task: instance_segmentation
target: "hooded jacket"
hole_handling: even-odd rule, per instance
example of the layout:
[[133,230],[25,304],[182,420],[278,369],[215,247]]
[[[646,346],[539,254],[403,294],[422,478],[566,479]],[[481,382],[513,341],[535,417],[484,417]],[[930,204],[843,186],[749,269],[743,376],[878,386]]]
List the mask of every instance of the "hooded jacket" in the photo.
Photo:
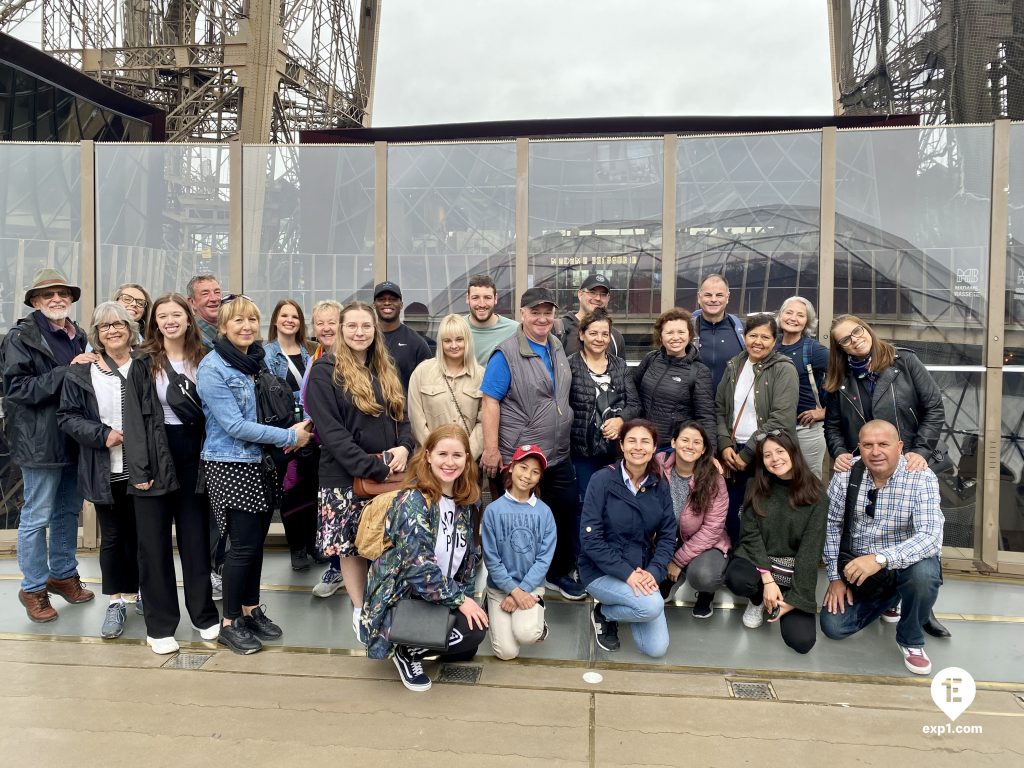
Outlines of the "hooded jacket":
[[[796,432],[796,409],[799,396],[799,383],[796,368],[787,356],[773,351],[761,362],[754,365],[754,400],[758,429],[743,449],[738,451],[740,459],[749,464],[753,457],[756,444],[773,431],[784,430],[795,436]],[[716,396],[716,409],[719,453],[728,447],[738,449],[732,437],[732,428],[736,419],[735,408],[735,393],[738,377],[748,358],[748,353],[744,351],[732,358],[728,363]]]
[[[7,335],[3,342],[3,388],[6,405],[6,434],[13,462],[23,468],[52,469],[73,465],[77,458],[77,446],[58,428],[57,417],[62,388],[69,366],[59,364],[32,316],[21,320]],[[86,333],[72,321],[75,331],[73,343],[79,347],[79,352],[85,352]]]
[[648,353],[634,372],[635,384],[640,397],[641,413],[657,426],[659,438],[659,448],[668,445],[672,439],[671,428],[683,421],[698,421],[705,429],[711,441],[710,451],[716,451],[715,403],[710,369],[700,361],[696,346],[691,343],[682,357],[669,356],[663,347]]

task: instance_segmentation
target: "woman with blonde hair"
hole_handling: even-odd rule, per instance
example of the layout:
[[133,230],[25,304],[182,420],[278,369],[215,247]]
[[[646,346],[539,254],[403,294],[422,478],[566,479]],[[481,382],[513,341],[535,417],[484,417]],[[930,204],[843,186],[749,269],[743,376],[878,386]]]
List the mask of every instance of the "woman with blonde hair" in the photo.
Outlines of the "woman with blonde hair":
[[436,357],[418,364],[410,379],[408,393],[409,416],[414,438],[422,445],[431,431],[445,424],[458,424],[468,433],[473,461],[478,460],[483,450],[482,425],[478,417],[482,396],[480,387],[484,369],[476,361],[471,332],[466,321],[459,315],[449,314],[441,320],[437,335],[438,340]]
[[470,456],[468,436],[460,425],[448,424],[431,431],[412,460],[406,488],[396,498],[388,514],[385,535],[394,544],[372,563],[366,594],[367,603],[362,623],[367,635],[367,656],[381,660],[391,655],[404,685],[411,691],[426,691],[432,685],[421,664],[426,650],[390,643],[392,610],[401,599],[411,597],[446,606],[456,615],[447,650],[441,654],[443,660],[460,661],[471,659],[484,638],[488,622],[487,612],[472,597],[480,551],[477,533],[480,521],[474,518],[480,494],[478,474]]
[[312,366],[307,389],[306,406],[321,438],[318,549],[332,560],[321,582],[334,584],[343,579],[353,606],[353,627],[358,638],[368,561],[359,555],[355,542],[361,511],[367,500],[355,495],[353,487],[356,477],[381,482],[404,470],[413,447],[413,441],[402,386],[381,334],[376,314],[370,305],[358,301],[349,303],[342,311],[340,318],[340,339],[333,348]]

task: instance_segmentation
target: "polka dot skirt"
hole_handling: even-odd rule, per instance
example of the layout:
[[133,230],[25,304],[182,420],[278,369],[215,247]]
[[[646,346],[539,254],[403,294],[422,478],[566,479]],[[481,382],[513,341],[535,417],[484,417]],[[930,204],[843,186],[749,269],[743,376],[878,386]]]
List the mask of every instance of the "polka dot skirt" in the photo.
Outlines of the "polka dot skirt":
[[264,474],[264,464],[258,463],[203,461],[207,490],[212,512],[222,536],[226,530],[226,513],[228,509],[254,513],[264,512],[274,501],[268,492],[268,482],[276,483],[276,477],[268,481]]

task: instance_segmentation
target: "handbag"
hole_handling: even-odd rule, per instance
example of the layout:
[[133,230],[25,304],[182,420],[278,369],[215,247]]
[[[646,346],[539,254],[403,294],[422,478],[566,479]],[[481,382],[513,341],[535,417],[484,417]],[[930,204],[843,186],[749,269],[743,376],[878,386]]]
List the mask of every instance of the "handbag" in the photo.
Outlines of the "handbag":
[[781,588],[788,588],[792,586],[793,576],[795,568],[796,557],[777,557],[769,556],[771,574],[776,584]]
[[[404,487],[408,476],[406,471],[392,473],[385,481],[377,481],[367,477],[354,477],[353,482],[353,494],[362,499],[371,499],[382,494],[400,490]],[[379,458],[383,461],[383,456],[379,454],[373,454]]]
[[623,393],[617,391],[610,382],[610,375],[608,384],[595,383],[596,387],[595,407],[587,426],[587,450],[590,457],[600,457],[618,454],[618,443],[614,440],[608,440],[603,436],[602,429],[605,421],[619,416],[625,404]]
[[203,426],[205,422],[205,417],[202,406],[202,402],[194,382],[185,374],[177,372],[166,358],[162,367],[168,382],[166,394],[167,405],[184,426]]
[[448,650],[451,634],[456,621],[455,610],[447,606],[415,598],[403,598],[393,607],[389,639],[392,644],[444,651]]
[[852,466],[847,489],[843,528],[837,562],[840,577],[851,591],[857,600],[876,600],[893,594],[896,589],[896,574],[887,567],[865,579],[859,586],[846,579],[845,570],[849,562],[859,556],[852,553],[852,523],[859,491],[865,472],[865,466],[862,460]]

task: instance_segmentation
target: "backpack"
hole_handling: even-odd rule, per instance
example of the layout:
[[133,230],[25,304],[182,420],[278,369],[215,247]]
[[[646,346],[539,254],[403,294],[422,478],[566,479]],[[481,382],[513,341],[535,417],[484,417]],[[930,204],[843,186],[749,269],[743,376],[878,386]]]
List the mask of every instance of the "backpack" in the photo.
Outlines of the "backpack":
[[393,505],[403,491],[397,490],[383,493],[374,497],[362,507],[357,533],[355,539],[356,548],[360,556],[372,561],[377,559],[385,552],[393,546],[393,542],[387,537],[386,532],[388,517]]

